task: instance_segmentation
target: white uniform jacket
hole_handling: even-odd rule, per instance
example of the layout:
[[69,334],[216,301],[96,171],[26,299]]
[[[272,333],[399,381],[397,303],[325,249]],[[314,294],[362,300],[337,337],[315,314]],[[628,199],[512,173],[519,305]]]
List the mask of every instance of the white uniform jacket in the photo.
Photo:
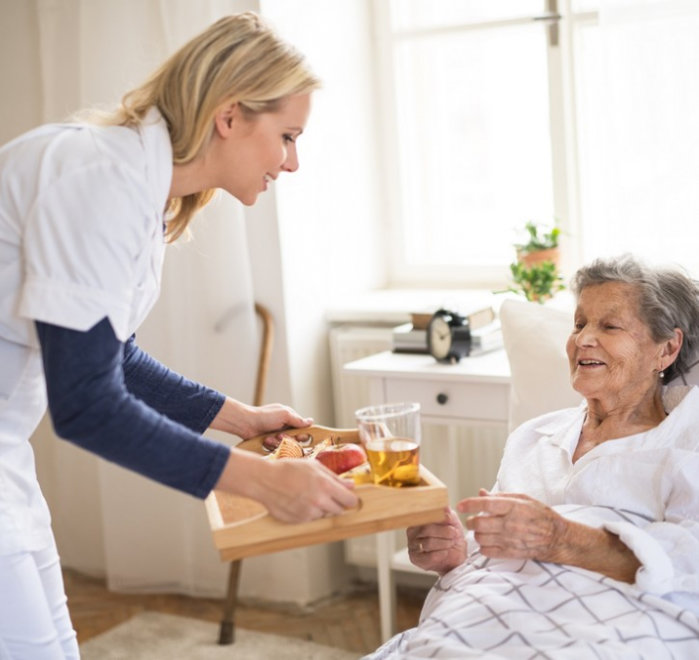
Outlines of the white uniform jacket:
[[34,324],[36,320],[85,331],[107,316],[118,338],[124,341],[138,328],[159,295],[164,249],[164,216],[172,175],[172,152],[168,130],[158,110],[151,110],[140,128],[68,124],[46,125],[25,134],[0,149],[0,366],[0,554],[44,548],[50,538],[48,510],[37,484],[32,450],[28,441],[46,408],[45,387]]

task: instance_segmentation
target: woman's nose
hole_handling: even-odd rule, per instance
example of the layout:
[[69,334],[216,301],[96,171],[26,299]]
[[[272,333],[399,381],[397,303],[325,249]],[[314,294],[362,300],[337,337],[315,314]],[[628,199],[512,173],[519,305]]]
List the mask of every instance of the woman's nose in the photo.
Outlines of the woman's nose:
[[297,152],[294,146],[287,149],[287,154],[286,158],[282,164],[281,171],[290,172],[294,172],[298,170],[299,164]]
[[584,326],[577,334],[575,340],[577,345],[582,346],[594,344],[596,340],[596,336],[594,330],[589,326]]

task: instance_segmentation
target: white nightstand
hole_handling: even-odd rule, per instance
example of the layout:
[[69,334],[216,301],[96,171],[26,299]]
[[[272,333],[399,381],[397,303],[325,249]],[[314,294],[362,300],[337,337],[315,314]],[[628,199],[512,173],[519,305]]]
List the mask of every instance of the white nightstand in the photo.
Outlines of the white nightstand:
[[[441,424],[507,425],[509,412],[510,370],[505,350],[498,350],[475,357],[466,358],[456,365],[439,364],[430,355],[399,354],[386,351],[345,364],[343,370],[347,373],[369,377],[371,403],[414,401],[421,403],[422,421]],[[386,642],[395,632],[395,592],[393,572],[397,570],[421,572],[408,561],[406,549],[396,551],[393,532],[377,533],[377,568],[382,639]],[[458,476],[458,465],[452,464],[453,474],[447,476],[446,483],[455,483]]]

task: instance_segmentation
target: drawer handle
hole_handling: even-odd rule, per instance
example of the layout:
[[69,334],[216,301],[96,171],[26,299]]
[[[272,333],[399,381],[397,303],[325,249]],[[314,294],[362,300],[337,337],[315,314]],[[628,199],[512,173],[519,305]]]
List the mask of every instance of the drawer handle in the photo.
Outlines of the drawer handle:
[[448,395],[444,393],[439,393],[436,398],[437,402],[441,405],[447,404],[448,400]]

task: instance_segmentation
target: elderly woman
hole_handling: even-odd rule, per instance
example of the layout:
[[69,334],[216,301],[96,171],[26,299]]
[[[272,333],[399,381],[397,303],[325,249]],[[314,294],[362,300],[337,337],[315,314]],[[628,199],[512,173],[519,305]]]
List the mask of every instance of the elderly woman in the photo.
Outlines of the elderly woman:
[[567,343],[572,387],[585,398],[579,407],[552,412],[525,423],[509,436],[494,489],[460,502],[457,510],[465,515],[466,535],[456,513],[450,510],[443,522],[408,529],[409,556],[414,564],[441,576],[426,599],[418,626],[388,641],[371,658],[494,657],[595,657],[699,658],[699,389],[686,386],[666,387],[667,383],[686,372],[697,357],[699,337],[699,287],[678,270],[650,268],[629,256],[595,262],[578,270],[572,282],[577,301],[572,332]]

